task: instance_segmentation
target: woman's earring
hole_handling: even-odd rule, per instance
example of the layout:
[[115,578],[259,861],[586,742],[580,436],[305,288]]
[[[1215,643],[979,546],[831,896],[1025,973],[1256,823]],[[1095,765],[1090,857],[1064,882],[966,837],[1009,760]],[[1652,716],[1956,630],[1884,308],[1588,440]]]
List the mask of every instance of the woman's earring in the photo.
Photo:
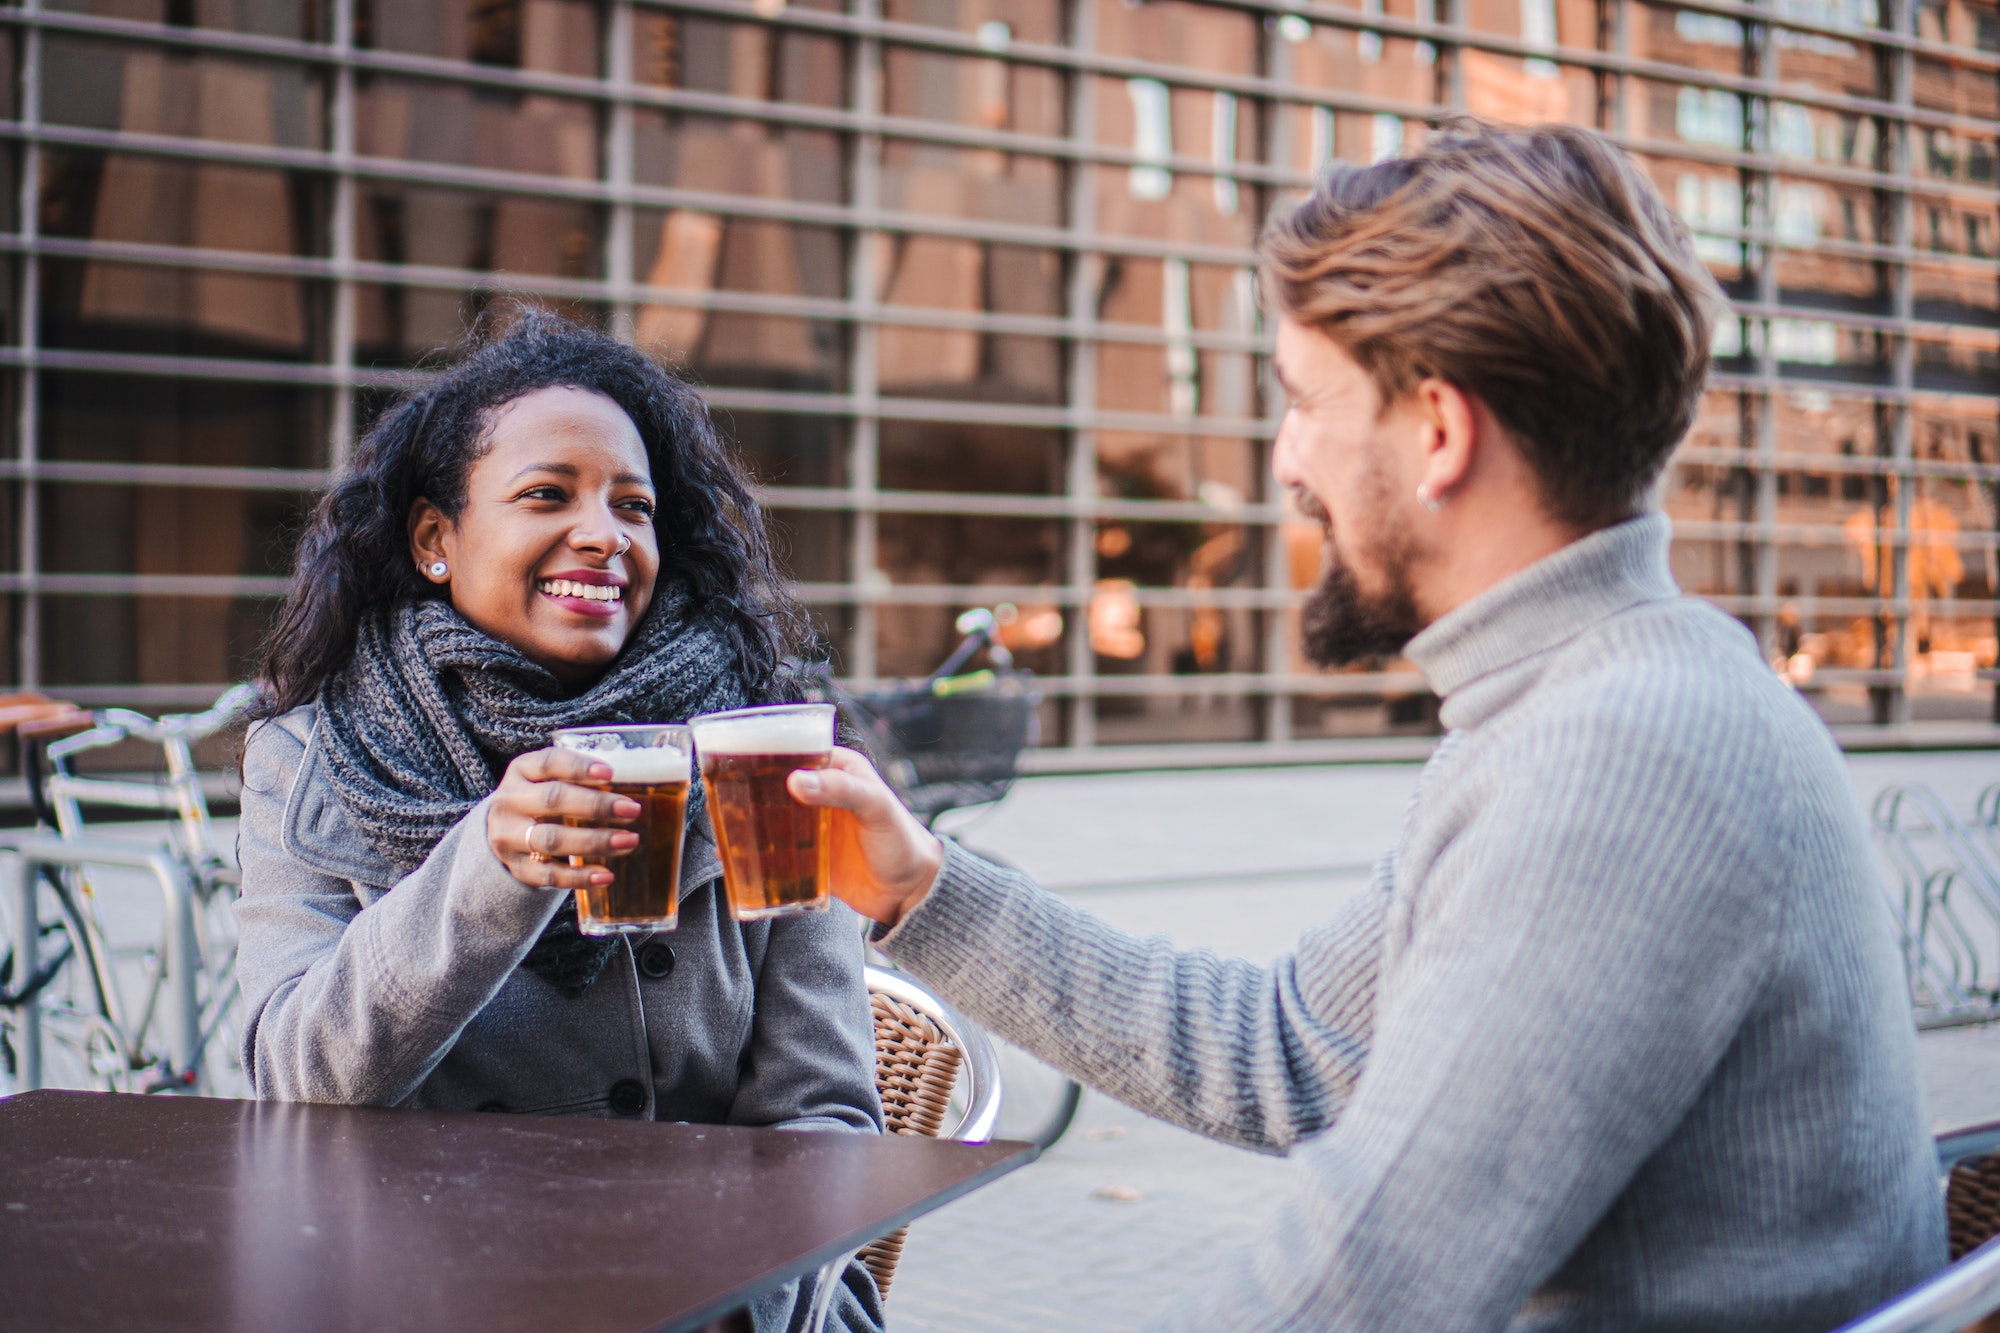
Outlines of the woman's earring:
[[1434,497],[1431,493],[1427,483],[1418,485],[1416,492],[1416,497],[1419,503],[1428,511],[1432,513],[1440,512],[1445,507],[1445,499],[1441,497]]
[[428,574],[434,579],[442,579],[448,574],[448,567],[446,561],[438,560],[431,563],[427,568]]

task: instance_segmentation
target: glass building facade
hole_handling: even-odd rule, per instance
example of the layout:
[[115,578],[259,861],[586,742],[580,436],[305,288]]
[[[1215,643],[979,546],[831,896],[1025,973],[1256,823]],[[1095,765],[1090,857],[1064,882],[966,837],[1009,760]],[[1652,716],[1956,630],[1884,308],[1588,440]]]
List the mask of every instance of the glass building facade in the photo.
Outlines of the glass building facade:
[[1294,4],[1257,0],[17,0],[0,4],[0,398],[0,587],[5,679],[94,703],[195,705],[244,673],[283,586],[290,537],[369,414],[494,299],[545,302],[651,347],[696,379],[758,473],[789,563],[843,673],[861,680],[923,673],[947,652],[962,608],[1012,602],[1011,643],[1044,680],[1046,764],[1156,763],[1182,754],[1312,755],[1436,727],[1433,703],[1403,663],[1318,674],[1296,655],[1293,608],[1317,569],[1317,531],[1288,514],[1267,473],[1277,411],[1252,255],[1260,218],[1328,161],[1392,156],[1452,113],[1597,126],[1634,153],[1689,222],[1734,303],[1701,419],[1662,482],[1681,583],[1740,617],[1830,722],[1993,721],[2000,540],[2000,11],[1984,0],[1377,0]]

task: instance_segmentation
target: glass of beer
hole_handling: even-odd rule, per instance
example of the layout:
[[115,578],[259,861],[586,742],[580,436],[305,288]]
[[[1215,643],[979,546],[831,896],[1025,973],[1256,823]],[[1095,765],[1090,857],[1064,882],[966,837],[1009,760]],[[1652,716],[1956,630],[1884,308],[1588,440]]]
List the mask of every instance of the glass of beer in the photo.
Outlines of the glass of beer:
[[[589,759],[612,769],[609,780],[584,782],[638,802],[642,811],[632,827],[639,837],[638,847],[601,861],[571,856],[571,866],[604,865],[614,873],[611,884],[576,889],[579,928],[587,936],[672,930],[677,926],[679,880],[686,807],[691,776],[691,749],[688,727],[659,724],[606,725],[558,730],[551,741],[556,748],[581,752]],[[576,828],[586,821],[566,816],[564,823]]]
[[835,735],[835,708],[826,704],[799,704],[742,709],[696,717],[689,721],[734,918],[743,922],[828,908],[830,900],[830,810],[798,804],[786,786],[794,770],[827,768]]

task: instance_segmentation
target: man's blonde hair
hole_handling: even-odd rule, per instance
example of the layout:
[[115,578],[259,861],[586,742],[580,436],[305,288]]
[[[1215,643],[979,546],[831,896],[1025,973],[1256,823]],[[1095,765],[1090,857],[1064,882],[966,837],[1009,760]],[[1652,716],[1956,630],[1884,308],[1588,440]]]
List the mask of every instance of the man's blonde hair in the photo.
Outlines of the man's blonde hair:
[[1308,198],[1270,224],[1261,243],[1268,277],[1283,312],[1334,340],[1371,375],[1386,401],[1395,401],[1426,377],[1440,377],[1485,402],[1515,439],[1538,478],[1551,516],[1587,528],[1601,527],[1633,514],[1694,416],[1708,369],[1712,326],[1724,306],[1720,289],[1695,253],[1689,233],[1630,159],[1596,132],[1561,126],[1514,130],[1460,121],[1412,156],[1364,167],[1336,166]]

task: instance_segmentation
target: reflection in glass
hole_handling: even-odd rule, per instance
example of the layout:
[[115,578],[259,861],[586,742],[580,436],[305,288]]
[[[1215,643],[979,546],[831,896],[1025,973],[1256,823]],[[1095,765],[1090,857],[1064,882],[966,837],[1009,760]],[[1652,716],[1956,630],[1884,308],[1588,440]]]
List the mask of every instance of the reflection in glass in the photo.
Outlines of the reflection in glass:
[[280,597],[75,596],[43,594],[39,671],[42,679],[83,686],[156,685],[189,684],[215,686],[247,678],[257,662],[257,653],[281,604]]
[[432,82],[363,74],[357,81],[356,150],[366,156],[455,164],[574,180],[588,180],[597,176],[599,156],[596,109],[587,102],[538,94],[513,95]]

